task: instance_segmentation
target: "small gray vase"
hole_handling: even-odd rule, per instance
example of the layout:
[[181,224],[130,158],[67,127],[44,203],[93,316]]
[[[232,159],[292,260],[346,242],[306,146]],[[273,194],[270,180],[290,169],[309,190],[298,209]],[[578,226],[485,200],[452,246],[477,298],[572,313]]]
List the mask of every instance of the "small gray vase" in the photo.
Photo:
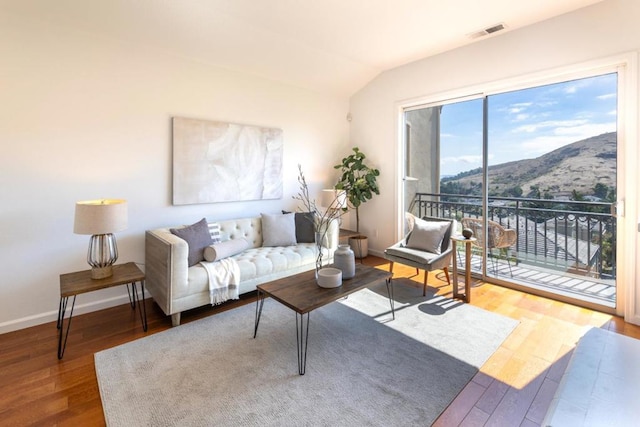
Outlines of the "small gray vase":
[[355,277],[355,258],[354,253],[351,249],[349,245],[339,245],[337,249],[334,254],[334,267],[340,269],[342,272],[342,279],[348,279]]

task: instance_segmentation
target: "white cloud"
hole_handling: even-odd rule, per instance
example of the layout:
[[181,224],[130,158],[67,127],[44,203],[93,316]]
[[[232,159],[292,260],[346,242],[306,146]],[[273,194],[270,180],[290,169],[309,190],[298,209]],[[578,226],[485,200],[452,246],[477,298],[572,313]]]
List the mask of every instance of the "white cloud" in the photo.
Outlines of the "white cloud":
[[578,120],[558,120],[544,121],[526,125],[519,126],[512,131],[515,133],[531,133],[539,131],[543,129],[555,128],[570,127],[585,125],[589,121],[582,119]]
[[588,78],[586,79],[582,79],[571,82],[566,82],[566,86],[562,87],[562,91],[566,94],[574,94],[580,89],[591,86],[595,83],[595,80]]
[[563,127],[556,128],[553,133],[556,135],[570,135],[576,137],[575,141],[578,141],[587,138],[605,133],[616,131],[616,124],[612,122],[609,123],[587,123],[581,126]]
[[615,93],[608,93],[610,94],[606,94],[595,97],[600,100],[603,100],[615,98],[618,95]]
[[449,157],[445,157],[441,158],[441,165],[450,164],[462,163],[469,164],[480,164],[482,161],[482,155],[462,155],[464,156]]
[[552,151],[565,145],[569,144],[598,135],[605,133],[616,131],[616,123],[611,123],[588,123],[580,126],[566,127],[559,127],[553,130],[552,134],[532,138],[525,141],[520,144],[521,152],[530,156],[538,156]]

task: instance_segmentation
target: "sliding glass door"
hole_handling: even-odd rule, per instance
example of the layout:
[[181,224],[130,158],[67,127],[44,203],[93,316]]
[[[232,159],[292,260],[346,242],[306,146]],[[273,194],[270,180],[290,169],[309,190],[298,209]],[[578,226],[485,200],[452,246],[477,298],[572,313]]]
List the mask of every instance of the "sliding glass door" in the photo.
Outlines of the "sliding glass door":
[[[404,111],[404,209],[416,215],[442,216],[457,219],[461,227],[471,228],[479,239],[472,252],[472,272],[487,280],[532,289],[544,294],[553,294],[611,308],[616,304],[616,225],[615,210],[618,184],[617,163],[617,73],[613,72],[578,79],[485,95],[470,99],[419,106]],[[456,254],[460,267],[464,269],[463,254]]]

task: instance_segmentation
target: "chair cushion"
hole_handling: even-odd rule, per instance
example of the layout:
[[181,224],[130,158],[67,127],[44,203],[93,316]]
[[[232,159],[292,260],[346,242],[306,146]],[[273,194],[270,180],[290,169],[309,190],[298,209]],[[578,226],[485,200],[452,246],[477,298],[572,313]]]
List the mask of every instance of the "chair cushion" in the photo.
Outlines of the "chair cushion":
[[384,254],[390,258],[396,257],[404,259],[409,260],[413,262],[426,265],[430,263],[433,259],[438,258],[436,254],[426,252],[421,250],[398,246],[393,246],[386,249]]
[[451,222],[447,221],[426,221],[415,217],[415,223],[412,231],[407,237],[406,247],[410,248],[422,250],[436,254],[440,254],[445,235],[449,229]]

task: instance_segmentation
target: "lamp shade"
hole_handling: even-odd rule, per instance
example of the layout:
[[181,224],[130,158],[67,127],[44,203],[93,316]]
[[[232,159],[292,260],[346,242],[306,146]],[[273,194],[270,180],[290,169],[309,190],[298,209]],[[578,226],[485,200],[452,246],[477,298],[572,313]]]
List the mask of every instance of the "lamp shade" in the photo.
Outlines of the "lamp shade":
[[341,209],[347,207],[346,192],[342,190],[326,189],[322,191],[320,201],[320,206],[334,209]]
[[126,229],[128,220],[126,200],[114,199],[102,199],[98,200],[81,201],[76,203],[75,211],[74,230],[75,234],[95,235],[115,233]]

